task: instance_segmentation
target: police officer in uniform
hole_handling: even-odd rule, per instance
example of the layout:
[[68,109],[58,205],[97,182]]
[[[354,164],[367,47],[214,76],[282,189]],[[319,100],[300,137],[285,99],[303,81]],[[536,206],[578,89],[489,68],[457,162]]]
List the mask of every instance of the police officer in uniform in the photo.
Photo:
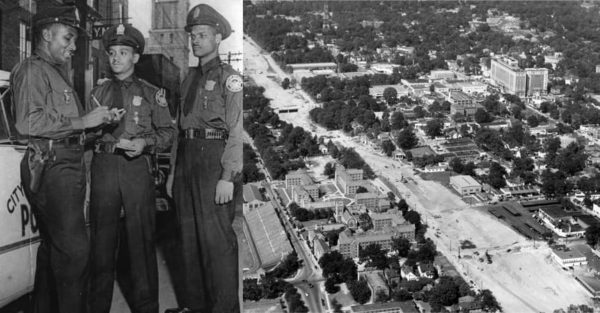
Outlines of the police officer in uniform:
[[[97,138],[91,168],[90,216],[91,228],[91,278],[89,302],[89,313],[110,313],[115,275],[116,258],[128,268],[118,273],[117,278],[132,312],[143,313],[158,313],[158,277],[155,244],[155,196],[151,157],[154,151],[169,148],[176,133],[175,124],[170,115],[164,91],[137,77],[134,72],[134,67],[144,50],[144,38],[140,31],[129,25],[119,24],[108,29],[103,36],[102,43],[107,53],[113,78],[105,81],[93,89],[90,104],[107,105],[118,114],[123,116],[119,122],[102,127]],[[121,220],[121,207],[125,215]],[[127,277],[121,277],[121,273],[128,273]]]
[[55,312],[68,313],[84,311],[89,245],[84,218],[85,176],[83,157],[83,133],[85,128],[93,128],[110,120],[111,116],[106,106],[101,106],[85,115],[68,73],[71,57],[76,48],[75,43],[81,29],[76,8],[72,6],[53,6],[39,12],[33,18],[35,49],[32,56],[18,64],[13,70],[11,76],[12,93],[16,116],[16,128],[21,135],[29,136],[28,148],[21,163],[21,176],[23,187],[39,225],[41,241],[38,251],[33,297],[34,303],[34,312]]
[[183,276],[181,282],[184,295],[180,299],[180,308],[167,310],[166,312],[213,312],[218,313],[239,312],[238,287],[238,253],[237,240],[232,225],[235,214],[235,206],[241,199],[242,144],[241,140],[242,124],[242,77],[227,64],[222,63],[218,56],[218,45],[231,34],[231,28],[227,20],[208,5],[200,4],[191,9],[187,17],[186,31],[190,33],[193,52],[199,59],[199,67],[191,69],[182,86],[182,103],[179,114],[179,134],[176,151],[173,155],[174,175],[170,175],[168,186],[173,182],[173,192],[179,225]]

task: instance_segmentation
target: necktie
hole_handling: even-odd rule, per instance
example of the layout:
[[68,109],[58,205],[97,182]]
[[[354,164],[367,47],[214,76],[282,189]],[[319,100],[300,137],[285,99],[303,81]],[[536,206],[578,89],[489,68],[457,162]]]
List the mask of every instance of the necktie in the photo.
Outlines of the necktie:
[[[121,88],[122,82],[116,79],[111,82],[112,103],[111,108],[117,108],[119,109],[124,108],[124,102],[122,90]],[[124,132],[126,118],[123,117],[118,124],[114,124],[109,131],[113,135],[116,140]]]
[[202,69],[201,64],[198,64],[198,66],[195,70],[194,77],[193,75],[192,81],[187,93],[184,104],[184,115],[188,115],[192,110],[194,103],[196,99],[197,90],[200,80],[202,77]]

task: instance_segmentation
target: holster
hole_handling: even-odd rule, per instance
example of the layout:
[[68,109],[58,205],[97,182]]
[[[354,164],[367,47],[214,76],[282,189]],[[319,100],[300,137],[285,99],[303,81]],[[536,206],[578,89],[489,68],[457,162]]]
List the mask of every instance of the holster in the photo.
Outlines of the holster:
[[30,175],[30,181],[29,186],[30,190],[34,193],[38,192],[41,184],[43,173],[45,169],[47,163],[52,157],[52,151],[49,140],[30,140],[28,144],[28,163]]

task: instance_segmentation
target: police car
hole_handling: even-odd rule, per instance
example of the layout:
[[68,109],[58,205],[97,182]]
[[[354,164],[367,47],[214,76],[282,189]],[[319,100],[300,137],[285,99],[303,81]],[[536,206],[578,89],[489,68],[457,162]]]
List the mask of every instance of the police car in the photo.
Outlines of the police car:
[[9,73],[5,71],[0,71],[0,165],[0,295],[0,308],[31,291],[33,287],[37,250],[40,240],[36,222],[21,185],[20,174],[20,163],[26,148],[26,143],[17,141],[15,137],[15,132],[10,125],[15,125],[11,122],[10,101],[8,91],[8,79]]

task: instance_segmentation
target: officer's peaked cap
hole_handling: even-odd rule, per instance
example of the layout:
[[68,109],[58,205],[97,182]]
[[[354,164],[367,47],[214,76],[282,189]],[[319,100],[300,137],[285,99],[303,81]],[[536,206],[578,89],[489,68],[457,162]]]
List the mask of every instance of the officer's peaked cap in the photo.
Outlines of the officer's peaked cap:
[[80,26],[80,22],[79,13],[77,9],[74,5],[55,5],[53,6],[49,6],[40,11],[33,16],[32,23],[34,27],[38,27],[49,24],[54,23],[58,23],[66,25],[72,27],[76,29],[81,33],[85,34],[85,30]]
[[230,35],[232,31],[231,26],[227,20],[223,16],[210,6],[205,4],[200,4],[191,9],[187,16],[187,22],[185,28],[186,32],[191,32],[191,28],[196,25],[208,25],[213,27],[222,35],[222,39],[226,39]]
[[140,31],[134,27],[129,24],[119,24],[113,26],[106,30],[102,38],[102,42],[104,47],[107,52],[110,46],[119,45],[129,46],[135,49],[136,53],[142,54],[144,50],[145,42],[144,37]]

